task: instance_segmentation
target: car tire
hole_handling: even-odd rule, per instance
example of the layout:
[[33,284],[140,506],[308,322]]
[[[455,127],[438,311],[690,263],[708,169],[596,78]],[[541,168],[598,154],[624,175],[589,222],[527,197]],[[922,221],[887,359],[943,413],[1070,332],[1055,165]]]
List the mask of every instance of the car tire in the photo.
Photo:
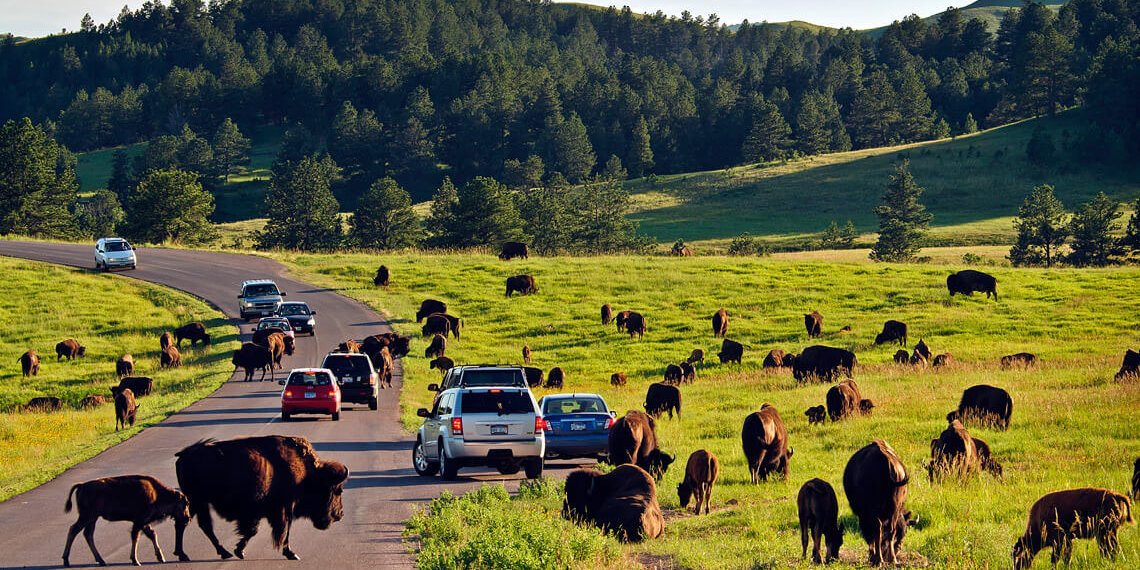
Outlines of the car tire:
[[456,479],[459,467],[447,458],[446,451],[441,441],[439,448],[439,467],[441,480],[446,481],[452,481]]
[[340,411],[336,411],[331,414],[331,417],[332,421],[339,421],[340,419]]
[[374,397],[370,397],[368,405],[370,410],[374,410],[372,411],[378,410],[378,398]]
[[527,479],[536,479],[542,476],[544,462],[542,458],[535,458],[535,459],[525,462],[524,467],[525,474]]
[[281,415],[282,422],[289,422],[291,419],[291,414],[288,412],[283,411],[282,410]]
[[439,470],[439,465],[429,462],[424,453],[422,441],[418,437],[413,447],[412,460],[413,466],[418,476],[434,476]]
[[501,474],[506,475],[512,475],[517,474],[520,470],[520,466],[517,464],[504,464],[496,467],[497,471]]

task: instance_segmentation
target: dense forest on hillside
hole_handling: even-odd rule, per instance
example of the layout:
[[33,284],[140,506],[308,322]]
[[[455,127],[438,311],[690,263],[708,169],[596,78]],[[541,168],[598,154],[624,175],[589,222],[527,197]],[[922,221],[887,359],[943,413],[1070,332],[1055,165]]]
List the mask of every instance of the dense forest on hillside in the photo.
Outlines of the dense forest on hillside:
[[[346,176],[341,182],[360,194],[381,177],[391,176],[422,199],[447,175],[458,183],[490,175],[513,186],[548,180],[554,172],[575,183],[618,161],[631,176],[723,167],[739,163],[936,138],[1088,102],[1120,140],[1136,140],[1140,3],[1123,0],[1075,0],[1056,13],[1035,2],[1009,12],[996,32],[950,8],[932,25],[912,15],[873,37],[851,30],[812,30],[747,22],[732,32],[715,17],[636,15],[625,9],[596,10],[524,0],[242,0],[175,0],[168,5],[152,1],[103,25],[84,18],[79,32],[18,43],[10,37],[0,47],[0,119],[33,118],[73,152],[187,133],[185,126],[207,138],[229,118],[246,131],[263,124],[285,125],[295,150],[326,149]],[[1099,133],[1087,138],[1093,147],[1106,139]]]

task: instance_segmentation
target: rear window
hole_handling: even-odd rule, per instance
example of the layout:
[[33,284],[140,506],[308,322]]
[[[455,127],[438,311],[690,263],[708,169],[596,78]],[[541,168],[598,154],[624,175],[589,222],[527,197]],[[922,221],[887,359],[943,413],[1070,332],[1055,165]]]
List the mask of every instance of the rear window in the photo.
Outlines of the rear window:
[[465,386],[473,387],[488,386],[502,386],[521,385],[520,371],[514,370],[467,370],[463,372],[461,383]]
[[369,364],[366,360],[368,356],[362,355],[356,356],[330,356],[325,359],[323,367],[331,370],[334,374],[339,375],[366,376],[370,374]]
[[607,411],[602,401],[597,398],[560,398],[558,399],[547,399],[543,404],[543,414],[599,413],[604,413]]
[[298,372],[290,375],[288,382],[289,386],[327,386],[332,384],[332,378],[325,372]]
[[480,414],[478,413],[505,415],[510,414],[529,414],[534,412],[534,407],[527,393],[515,391],[503,392],[466,392],[462,394],[461,409],[463,413]]

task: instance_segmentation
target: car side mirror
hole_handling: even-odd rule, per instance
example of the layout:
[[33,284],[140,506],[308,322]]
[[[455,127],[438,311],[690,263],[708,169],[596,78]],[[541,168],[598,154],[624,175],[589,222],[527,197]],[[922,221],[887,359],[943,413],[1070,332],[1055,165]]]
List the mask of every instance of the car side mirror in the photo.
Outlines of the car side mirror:
[[610,416],[614,418],[616,418],[617,414],[617,412],[613,410],[612,409],[609,413]]
[[310,315],[314,316],[317,315],[317,311],[313,310],[314,311],[310,311]]
[[426,418],[430,417],[430,411],[426,408],[419,408],[416,413],[418,417]]
[[278,383],[279,385],[284,386],[286,385],[286,381],[284,380],[279,380]]
[[243,298],[242,295],[240,295],[240,294],[235,297],[239,299]]
[[283,296],[287,296],[287,293],[283,292],[280,292],[280,296],[285,297]]
[[430,384],[429,384],[427,388],[429,391],[433,391],[438,392],[439,388],[438,384],[434,383]]

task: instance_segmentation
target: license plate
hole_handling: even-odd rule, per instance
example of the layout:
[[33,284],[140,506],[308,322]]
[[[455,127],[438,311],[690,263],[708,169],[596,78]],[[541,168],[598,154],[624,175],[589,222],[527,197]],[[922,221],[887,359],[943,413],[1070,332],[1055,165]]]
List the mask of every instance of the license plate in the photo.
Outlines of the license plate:
[[353,383],[355,379],[351,376],[343,376],[341,380],[342,380],[342,383]]
[[317,395],[313,392],[308,392],[304,394],[304,398],[309,399],[315,399]]
[[506,425],[491,425],[490,428],[490,435],[507,435],[508,429]]
[[585,423],[579,422],[575,422],[570,424],[570,431],[585,431],[587,427]]

